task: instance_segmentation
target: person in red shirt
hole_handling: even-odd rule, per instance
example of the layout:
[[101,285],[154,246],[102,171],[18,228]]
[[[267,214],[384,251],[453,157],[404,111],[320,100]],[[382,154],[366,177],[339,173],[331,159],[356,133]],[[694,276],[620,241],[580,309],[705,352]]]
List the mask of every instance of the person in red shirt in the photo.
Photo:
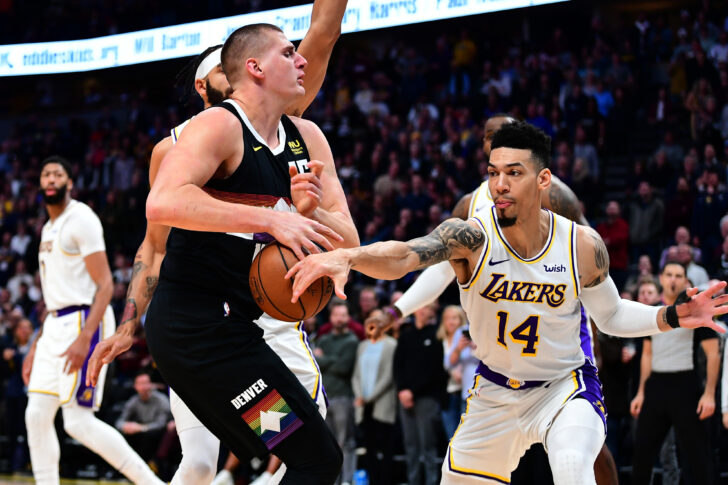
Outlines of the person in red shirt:
[[346,320],[348,323],[347,325],[349,330],[361,341],[366,338],[363,325],[352,318],[349,313],[347,305],[343,305],[339,304],[344,301],[334,297],[329,304],[329,321],[320,327],[317,332],[317,338],[331,332],[333,327],[332,323],[342,320]]
[[608,202],[606,209],[607,219],[596,227],[597,231],[605,242],[610,259],[610,272],[618,288],[622,288],[627,277],[628,257],[629,229],[629,224],[621,215],[620,207],[617,201],[612,200]]

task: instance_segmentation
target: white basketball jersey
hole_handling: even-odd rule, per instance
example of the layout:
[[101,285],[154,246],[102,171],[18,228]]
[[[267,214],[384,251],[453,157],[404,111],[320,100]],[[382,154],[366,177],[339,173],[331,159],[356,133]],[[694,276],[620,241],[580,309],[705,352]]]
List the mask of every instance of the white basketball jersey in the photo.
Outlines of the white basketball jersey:
[[53,221],[47,221],[42,230],[39,258],[41,281],[44,299],[47,309],[52,311],[75,305],[90,305],[98,288],[86,269],[84,257],[95,252],[105,251],[102,225],[97,215],[85,204],[72,199],[63,212]]
[[584,354],[580,345],[581,305],[578,299],[579,285],[576,263],[576,224],[547,210],[550,220],[550,229],[547,241],[540,253],[529,259],[522,258],[509,246],[497,223],[494,206],[488,214],[474,217],[486,235],[486,241],[470,281],[460,285],[461,302],[470,322],[470,333],[476,346],[475,355],[494,371],[518,380],[553,380],[584,364]]

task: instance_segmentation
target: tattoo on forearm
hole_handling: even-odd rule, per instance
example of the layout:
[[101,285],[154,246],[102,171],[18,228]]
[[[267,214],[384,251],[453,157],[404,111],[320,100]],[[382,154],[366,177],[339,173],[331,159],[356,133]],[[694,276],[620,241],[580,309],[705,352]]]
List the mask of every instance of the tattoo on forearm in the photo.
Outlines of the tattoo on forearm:
[[137,306],[135,301],[133,298],[129,298],[126,303],[122,317],[122,325],[127,322],[133,320],[137,317]]
[[145,296],[150,299],[153,295],[158,283],[158,279],[160,279],[156,276],[149,276],[147,277],[146,278],[146,287]]
[[133,264],[132,275],[131,273],[130,283],[134,281],[135,278],[138,274],[140,272],[148,266],[143,262],[141,261],[137,261]]
[[574,194],[567,188],[562,187],[559,182],[553,181],[549,189],[549,196],[550,210],[560,215],[578,223],[581,221],[582,215],[578,200]]
[[426,236],[412,240],[408,243],[410,247],[419,257],[421,267],[428,266],[443,261],[449,260],[453,250],[460,247],[475,251],[483,245],[485,238],[483,232],[467,223],[463,221],[448,220],[439,225],[432,233]]
[[667,321],[666,311],[664,308],[660,310],[661,314],[661,319],[663,324],[667,326],[669,325]]
[[590,234],[594,243],[594,254],[596,267],[599,273],[597,277],[590,282],[583,285],[588,288],[591,287],[596,286],[607,278],[609,270],[609,255],[606,246],[601,238],[597,233],[592,231]]

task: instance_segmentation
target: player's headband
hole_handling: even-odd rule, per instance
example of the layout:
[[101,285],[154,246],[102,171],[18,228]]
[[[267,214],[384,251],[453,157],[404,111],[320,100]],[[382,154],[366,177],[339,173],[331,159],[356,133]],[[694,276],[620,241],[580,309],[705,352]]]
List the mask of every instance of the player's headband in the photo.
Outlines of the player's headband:
[[202,61],[199,65],[195,73],[195,79],[203,79],[217,66],[221,63],[221,47],[214,50],[207,55]]

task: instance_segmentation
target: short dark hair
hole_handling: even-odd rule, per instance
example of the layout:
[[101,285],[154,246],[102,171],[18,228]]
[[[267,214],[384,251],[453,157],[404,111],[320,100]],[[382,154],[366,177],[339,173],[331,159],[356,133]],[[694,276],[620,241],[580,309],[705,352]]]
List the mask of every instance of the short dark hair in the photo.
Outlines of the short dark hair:
[[46,166],[50,164],[60,164],[70,179],[72,179],[72,168],[70,162],[66,159],[58,155],[53,155],[48,157],[41,162],[40,171],[41,173]]
[[541,130],[526,122],[520,121],[504,124],[494,135],[491,146],[491,150],[495,150],[502,147],[516,149],[526,149],[532,152],[531,158],[539,171],[550,166],[551,148],[551,138]]
[[212,52],[222,47],[222,43],[214,46],[209,47],[197,56],[192,59],[180,70],[176,76],[174,86],[183,92],[180,97],[180,101],[184,106],[191,104],[197,93],[195,89],[195,75],[199,66],[206,57]]
[[668,265],[677,265],[683,268],[685,276],[687,277],[687,269],[686,265],[681,262],[674,260],[667,260],[663,265],[660,270],[660,274],[663,274]]
[[259,23],[257,24],[250,24],[239,28],[232,33],[227,39],[223,45],[221,55],[221,63],[223,71],[231,84],[236,79],[238,71],[244,61],[251,57],[258,56],[264,44],[261,41],[263,33],[271,31],[283,32],[280,28],[274,25],[265,23]]

